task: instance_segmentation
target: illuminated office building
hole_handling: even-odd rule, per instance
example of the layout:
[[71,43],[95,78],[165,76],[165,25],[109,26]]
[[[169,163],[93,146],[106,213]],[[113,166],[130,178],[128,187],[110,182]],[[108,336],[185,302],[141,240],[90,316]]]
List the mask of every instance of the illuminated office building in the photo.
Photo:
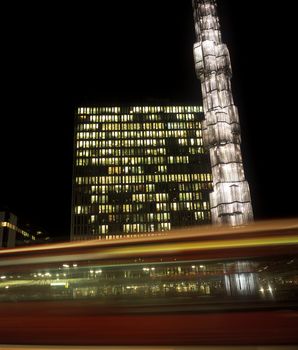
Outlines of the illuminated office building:
[[164,231],[183,226],[209,223],[211,219],[209,200],[209,194],[212,189],[212,182],[209,157],[202,145],[202,130],[201,123],[203,118],[202,107],[196,106],[135,106],[131,107],[79,107],[75,117],[73,186],[72,201],[71,240],[99,238],[116,238],[124,235],[129,236],[158,231]]
[[216,224],[242,225],[247,223],[253,219],[253,215],[249,187],[245,179],[240,146],[241,141],[239,120],[237,107],[234,105],[231,84],[232,70],[228,48],[222,41],[219,20],[217,13],[217,5],[215,0],[193,0],[194,17],[197,41],[194,45],[194,53],[196,72],[201,84],[205,119],[203,123],[203,133],[204,145],[209,150],[212,169],[213,183],[214,190],[210,195],[212,222]]

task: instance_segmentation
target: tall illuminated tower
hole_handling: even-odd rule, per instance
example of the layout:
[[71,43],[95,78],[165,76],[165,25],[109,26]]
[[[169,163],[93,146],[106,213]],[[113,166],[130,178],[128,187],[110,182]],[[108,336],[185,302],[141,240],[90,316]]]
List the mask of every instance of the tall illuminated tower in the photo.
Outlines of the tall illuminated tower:
[[219,20],[217,13],[217,7],[216,0],[193,0],[195,28],[197,41],[194,45],[194,55],[196,72],[201,84],[205,119],[203,123],[203,138],[205,147],[209,150],[212,170],[214,191],[210,195],[212,222],[216,224],[243,225],[254,219],[253,215],[249,187],[244,174],[240,145],[241,141],[239,120],[237,107],[234,105],[231,84],[232,72],[228,48],[222,41]]

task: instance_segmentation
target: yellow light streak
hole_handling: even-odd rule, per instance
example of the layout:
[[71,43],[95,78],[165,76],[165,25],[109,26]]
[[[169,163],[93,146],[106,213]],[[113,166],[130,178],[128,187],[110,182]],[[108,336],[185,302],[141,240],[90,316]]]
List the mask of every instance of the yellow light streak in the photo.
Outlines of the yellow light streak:
[[139,253],[139,254],[152,252],[153,253],[159,252],[159,253],[172,251],[173,252],[177,252],[187,250],[198,250],[217,249],[240,248],[258,247],[265,246],[271,246],[293,244],[298,244],[298,235],[291,235],[293,236],[277,237],[263,237],[259,239],[255,238],[251,239],[226,240],[222,240],[205,242],[200,242],[196,241],[192,242],[167,243],[150,246],[127,247],[123,247],[114,249],[104,249],[104,253],[117,253],[124,254]]
[[[145,254],[153,256],[172,253],[174,254],[181,253],[185,251],[193,251],[214,250],[261,247],[266,247],[279,246],[291,245],[298,249],[298,219],[288,219],[257,223],[244,227],[235,228],[227,227],[194,227],[170,231],[166,233],[157,233],[154,236],[128,239],[126,238],[110,241],[79,241],[55,244],[50,244],[39,246],[25,248],[7,249],[0,250],[0,266],[7,266],[25,264],[33,264],[40,263],[44,264],[53,262],[70,263],[86,260],[102,260],[122,257],[141,256]],[[34,251],[42,253],[42,255],[35,255]],[[66,249],[63,253],[61,249]],[[14,256],[9,255],[14,252]]]

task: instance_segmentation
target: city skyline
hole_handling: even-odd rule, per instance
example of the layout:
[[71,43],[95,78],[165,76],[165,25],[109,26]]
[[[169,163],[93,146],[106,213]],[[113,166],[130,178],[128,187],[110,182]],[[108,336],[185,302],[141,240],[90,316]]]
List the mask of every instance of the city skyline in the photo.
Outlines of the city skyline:
[[[30,8],[17,8],[13,22],[17,29],[15,36],[6,28],[4,89],[1,124],[2,135],[1,139],[2,161],[0,205],[6,206],[19,216],[27,217],[29,221],[43,226],[54,235],[70,234],[73,121],[75,108],[84,104],[94,103],[98,105],[127,103],[132,104],[144,102],[149,99],[161,99],[175,103],[192,103],[201,105],[200,83],[196,80],[193,58],[194,28],[191,0],[177,3],[153,1],[144,8],[131,0],[123,5],[100,5],[98,10],[79,3],[69,10],[56,7],[36,9],[40,16],[34,17]],[[294,139],[294,129],[285,121],[293,115],[291,100],[293,91],[287,91],[282,69],[287,69],[286,56],[276,53],[274,45],[282,36],[281,29],[287,20],[279,18],[278,9],[261,7],[257,11],[251,6],[221,0],[219,4],[220,18],[224,39],[231,53],[233,73],[232,83],[235,101],[239,109],[241,129],[243,162],[250,188],[255,219],[294,216],[297,212],[294,199],[297,192],[294,169],[296,145]],[[285,45],[291,39],[282,37]],[[276,28],[277,17],[279,21],[279,33]]]

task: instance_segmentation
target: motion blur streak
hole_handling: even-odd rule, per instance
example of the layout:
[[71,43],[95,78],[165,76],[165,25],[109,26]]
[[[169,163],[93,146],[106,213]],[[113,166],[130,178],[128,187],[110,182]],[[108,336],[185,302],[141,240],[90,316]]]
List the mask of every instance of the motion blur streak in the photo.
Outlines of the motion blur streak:
[[[260,233],[264,231],[271,231],[273,232],[283,230],[298,229],[298,221],[297,217],[292,219],[262,221],[251,223],[245,226],[234,227],[226,226],[207,226],[187,227],[183,229],[173,229],[169,231],[151,234],[150,235],[152,241],[160,241],[170,238],[182,239],[186,237],[208,237],[213,238],[213,236],[220,236],[241,234],[249,232]],[[133,237],[129,238],[126,237],[113,240],[99,240],[77,241],[56,244],[42,245],[30,247],[22,247],[8,250],[11,252],[32,251],[41,251],[45,249],[52,250],[69,248],[108,245],[119,242],[119,241],[124,242],[126,241],[130,243],[139,242],[150,240],[150,237],[140,234],[138,238]]]
[[[276,220],[260,222],[251,224],[244,227],[214,226],[186,228],[163,233],[136,238],[126,238],[115,240],[96,240],[44,245],[32,247],[0,250],[0,258],[5,256],[5,259],[0,259],[0,266],[28,263],[34,263],[33,253],[44,253],[45,257],[38,256],[38,262],[53,262],[63,258],[64,261],[100,258],[112,258],[120,255],[127,256],[157,252],[166,254],[177,251],[190,250],[201,250],[242,248],[278,246],[290,244],[298,244],[298,219],[289,219],[285,220]],[[14,253],[18,253],[18,258],[9,259],[10,255],[14,256]],[[71,256],[65,255],[62,257],[63,252],[70,252]],[[82,251],[88,252],[89,249],[89,255],[81,255]],[[80,249],[80,254],[74,254]]]
[[0,344],[0,349],[7,350],[71,350],[132,350],[297,350],[296,346],[241,346],[225,347],[227,346],[194,346],[196,347],[190,346],[167,347],[161,346],[147,347],[140,346],[136,347],[132,346],[126,347],[128,346],[111,346],[107,347],[103,346],[82,346],[84,347],[78,346],[23,346],[6,345],[2,346]]
[[262,345],[281,345],[298,345],[298,219],[257,223],[240,228],[222,227],[184,229],[160,235],[127,239],[67,243],[30,248],[0,250],[0,341],[5,344],[39,345],[125,346],[166,346],[166,350],[184,346],[251,345],[250,349],[258,349]]

